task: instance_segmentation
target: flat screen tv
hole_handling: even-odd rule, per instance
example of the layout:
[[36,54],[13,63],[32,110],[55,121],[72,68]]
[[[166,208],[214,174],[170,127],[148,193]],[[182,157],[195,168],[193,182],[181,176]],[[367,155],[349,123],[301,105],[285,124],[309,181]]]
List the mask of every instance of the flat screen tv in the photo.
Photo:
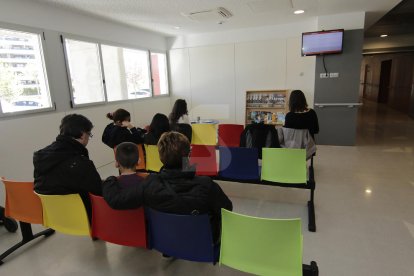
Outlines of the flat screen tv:
[[343,36],[344,30],[342,29],[335,29],[337,30],[332,30],[302,33],[302,47],[301,52],[302,56],[322,55],[329,54],[335,54],[342,53],[343,40]]

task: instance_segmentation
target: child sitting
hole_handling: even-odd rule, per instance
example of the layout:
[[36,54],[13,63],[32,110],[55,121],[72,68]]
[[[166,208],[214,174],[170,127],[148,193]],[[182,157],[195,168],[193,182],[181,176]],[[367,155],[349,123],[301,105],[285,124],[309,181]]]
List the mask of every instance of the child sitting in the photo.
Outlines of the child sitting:
[[116,160],[115,165],[120,171],[120,175],[118,179],[118,182],[121,188],[125,188],[134,185],[136,185],[141,182],[144,178],[140,176],[136,173],[136,166],[139,161],[139,157],[137,145],[131,142],[124,142],[119,144],[116,148],[116,152],[115,157]]

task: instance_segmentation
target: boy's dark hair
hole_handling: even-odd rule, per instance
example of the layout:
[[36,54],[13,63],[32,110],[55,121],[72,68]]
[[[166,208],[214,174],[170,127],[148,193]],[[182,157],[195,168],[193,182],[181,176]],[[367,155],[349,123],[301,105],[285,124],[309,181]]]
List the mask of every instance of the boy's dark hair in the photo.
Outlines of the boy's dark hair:
[[157,145],[161,162],[162,162],[165,168],[174,169],[181,169],[183,166],[183,159],[188,158],[190,151],[190,143],[186,136],[180,133],[173,131],[167,132],[162,135]]
[[306,110],[308,106],[307,103],[304,93],[300,90],[294,90],[290,93],[289,104],[289,110],[292,112],[301,112]]
[[83,133],[90,133],[93,127],[92,123],[89,119],[82,115],[78,114],[70,114],[62,118],[60,127],[60,134],[63,135],[71,137],[75,139],[77,139],[81,137]]
[[116,152],[115,157],[120,166],[127,169],[135,169],[136,166],[139,160],[139,156],[138,149],[137,145],[131,142],[124,142],[119,144],[116,148]]

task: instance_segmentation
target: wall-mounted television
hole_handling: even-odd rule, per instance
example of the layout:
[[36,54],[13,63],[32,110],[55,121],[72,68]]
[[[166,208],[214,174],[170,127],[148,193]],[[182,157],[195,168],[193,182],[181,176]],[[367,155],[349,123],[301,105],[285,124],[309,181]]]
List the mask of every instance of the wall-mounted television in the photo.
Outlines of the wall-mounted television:
[[342,53],[343,40],[343,36],[344,30],[342,29],[335,29],[337,30],[332,30],[302,33],[302,47],[301,52],[302,56],[322,55],[329,54],[335,54]]

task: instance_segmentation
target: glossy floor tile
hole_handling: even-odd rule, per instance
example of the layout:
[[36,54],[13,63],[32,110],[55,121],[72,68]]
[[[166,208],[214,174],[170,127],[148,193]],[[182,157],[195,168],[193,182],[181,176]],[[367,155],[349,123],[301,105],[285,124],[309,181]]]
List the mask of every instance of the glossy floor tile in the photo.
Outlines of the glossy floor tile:
[[[321,275],[387,275],[409,276],[414,275],[414,196],[414,120],[405,115],[380,105],[368,102],[360,109],[357,142],[356,147],[319,146],[315,160],[315,176],[317,184],[315,198],[317,232],[313,233],[307,231],[307,210],[306,203],[309,197],[309,192],[304,190],[220,181],[220,185],[231,198],[236,212],[257,216],[277,218],[301,217],[304,238],[304,248],[303,261],[308,264],[311,260],[317,261]],[[70,236],[57,233],[47,239],[40,239],[19,250],[5,260],[5,264],[0,267],[1,275],[245,275],[228,267],[178,260],[172,261],[164,260],[158,252],[115,245],[82,237]],[[19,240],[19,233],[12,234],[0,227],[0,250],[3,251]],[[112,164],[98,169],[103,177],[118,173]],[[37,225],[35,229],[43,229]]]

